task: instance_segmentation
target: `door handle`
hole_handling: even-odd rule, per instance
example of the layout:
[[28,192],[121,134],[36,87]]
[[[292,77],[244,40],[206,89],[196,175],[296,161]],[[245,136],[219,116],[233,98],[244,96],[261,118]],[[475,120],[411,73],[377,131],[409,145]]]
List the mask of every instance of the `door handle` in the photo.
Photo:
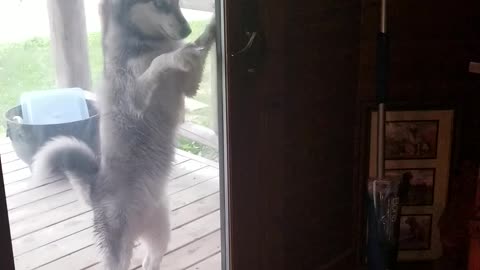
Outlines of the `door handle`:
[[238,57],[242,56],[245,62],[244,62],[246,66],[247,72],[251,73],[255,73],[257,70],[257,68],[263,60],[263,47],[261,41],[258,39],[261,39],[259,32],[253,31],[254,32],[247,31],[245,33],[248,39],[247,43],[238,51],[231,54],[232,57]]
[[245,46],[240,50],[239,51],[232,54],[231,56],[234,57],[242,54],[249,50],[252,46],[255,41],[255,40],[257,36],[257,32],[246,32],[246,35],[249,36],[249,40]]

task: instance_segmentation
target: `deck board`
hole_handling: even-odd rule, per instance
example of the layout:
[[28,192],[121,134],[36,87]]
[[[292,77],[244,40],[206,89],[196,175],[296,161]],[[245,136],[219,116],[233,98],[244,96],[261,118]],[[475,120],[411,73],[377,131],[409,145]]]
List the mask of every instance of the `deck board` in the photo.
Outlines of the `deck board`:
[[[93,238],[92,220],[93,216],[91,209],[78,200],[77,195],[65,179],[51,179],[43,181],[33,181],[28,166],[17,158],[8,140],[0,140],[0,148],[9,215],[16,268],[17,270],[74,269],[101,269],[99,253]],[[172,236],[168,252],[162,263],[162,269],[171,270],[176,269],[189,270],[200,269],[219,270],[220,234],[220,205],[218,164],[179,150],[176,154],[167,192],[170,199]],[[145,253],[144,247],[138,243],[134,250],[130,269],[139,269]]]
[[10,227],[12,238],[14,240],[18,238],[58,223],[72,218],[87,212],[91,209],[79,201],[75,201],[75,202],[65,205],[50,211],[45,212],[44,214],[35,216],[24,220],[14,224]]
[[37,249],[46,245],[84,230],[92,226],[93,213],[89,211],[53,225],[41,229],[12,241],[13,250],[15,255],[18,257],[30,251]]
[[8,144],[10,143],[10,139],[7,137],[1,137],[0,140],[0,145]]
[[7,174],[4,174],[4,184],[6,185],[20,181],[28,179],[31,177],[31,173],[29,168],[22,168],[24,169],[17,170]]
[[5,144],[0,144],[0,155],[6,154],[12,152],[13,152],[13,148],[11,144],[9,143]]
[[201,262],[186,269],[187,270],[221,270],[221,253],[219,252]]
[[27,167],[27,164],[20,160],[16,159],[13,160],[7,163],[2,163],[2,172],[5,174],[7,174],[14,171],[22,169]]
[[[207,236],[218,231],[220,218],[218,212],[216,212],[194,221],[172,231],[172,239],[169,245],[169,250],[162,264],[168,263],[167,257],[186,246],[193,244]],[[68,254],[60,258],[38,268],[43,270],[50,269],[54,270],[61,269],[68,269],[70,265],[74,265],[76,269],[82,269],[99,263],[100,259],[98,255],[100,250],[94,245],[89,245],[77,252]],[[138,245],[134,250],[131,262],[131,270],[140,266],[146,251],[142,245]],[[179,264],[190,259],[187,257],[182,258],[177,258],[173,263]],[[196,249],[211,249],[211,247],[206,247],[200,245]],[[216,243],[211,243],[209,245],[220,246],[220,242]],[[181,268],[171,268],[174,269],[183,269]],[[194,261],[198,261],[196,258]],[[189,265],[184,266],[188,267]]]
[[10,210],[29,204],[33,203],[37,201],[48,197],[54,194],[57,194],[71,189],[70,183],[66,180],[61,180],[63,181],[58,181],[27,191],[18,194],[13,196],[7,197],[7,204],[8,210]]
[[25,205],[21,207],[9,211],[9,220],[11,225],[26,219],[36,217],[34,216],[40,215],[49,211],[66,205],[77,201],[76,193],[72,190],[68,190],[68,191],[53,195],[44,199],[35,202],[35,206],[29,205]]
[[5,185],[5,190],[6,196],[7,198],[24,192],[33,190],[39,187],[47,185],[58,181],[62,181],[64,179],[53,178],[54,177],[41,181],[33,181],[29,178],[9,184]]
[[[37,248],[54,241],[61,239],[77,232],[88,228],[92,226],[92,222],[93,214],[89,211],[78,214],[71,218],[65,219],[59,222],[55,222],[54,218],[48,219],[53,223],[47,226],[39,220],[40,225],[34,225],[27,221],[20,226],[17,225],[16,235],[20,233],[19,231],[23,232],[23,237],[17,237],[12,242],[15,254],[22,254],[29,250]],[[219,197],[217,192],[216,194],[202,198],[186,206],[173,211],[171,215],[171,227],[174,229],[188,223],[195,219],[205,216],[219,210]],[[74,204],[68,208],[77,208],[82,209],[80,203]],[[29,230],[32,233],[24,233]],[[57,212],[57,216],[62,214]]]
[[10,152],[12,153],[3,154],[0,156],[1,162],[2,165],[11,162],[18,160],[18,158],[15,152]]

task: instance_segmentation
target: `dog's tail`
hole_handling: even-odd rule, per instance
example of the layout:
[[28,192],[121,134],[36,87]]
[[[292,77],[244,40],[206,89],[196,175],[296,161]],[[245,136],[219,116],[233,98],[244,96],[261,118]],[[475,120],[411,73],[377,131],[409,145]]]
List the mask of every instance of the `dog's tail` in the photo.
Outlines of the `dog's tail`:
[[71,137],[57,137],[47,143],[38,151],[33,160],[32,169],[32,176],[34,180],[43,180],[51,178],[68,178],[74,189],[80,193],[86,203],[90,204],[91,200],[90,196],[92,183],[96,180],[99,170],[99,163],[97,157],[90,147],[78,140]]

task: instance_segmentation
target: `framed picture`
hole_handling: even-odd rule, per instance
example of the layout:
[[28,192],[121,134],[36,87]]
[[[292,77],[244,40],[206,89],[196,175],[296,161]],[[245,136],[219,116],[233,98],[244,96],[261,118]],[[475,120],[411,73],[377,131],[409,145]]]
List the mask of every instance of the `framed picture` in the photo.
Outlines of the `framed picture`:
[[422,206],[433,205],[434,197],[435,173],[435,168],[423,168],[419,169],[394,169],[386,170],[385,175],[390,179],[398,179],[404,182],[408,186],[407,199],[404,205],[415,206]]
[[432,224],[432,215],[402,215],[400,218],[399,245],[399,250],[426,250],[430,249],[431,242]]
[[[399,257],[400,261],[431,260],[438,259],[442,254],[438,222],[445,207],[448,194],[448,186],[453,138],[453,132],[454,110],[410,110],[408,111],[387,111],[386,115],[385,138],[385,175],[387,179],[398,179],[408,184],[408,195],[403,203],[401,211],[401,219]],[[369,173],[371,177],[375,177],[377,160],[377,112],[371,112]]]
[[386,123],[385,152],[385,157],[387,160],[410,159],[435,159],[437,155],[437,145],[439,121],[426,121],[390,121]]

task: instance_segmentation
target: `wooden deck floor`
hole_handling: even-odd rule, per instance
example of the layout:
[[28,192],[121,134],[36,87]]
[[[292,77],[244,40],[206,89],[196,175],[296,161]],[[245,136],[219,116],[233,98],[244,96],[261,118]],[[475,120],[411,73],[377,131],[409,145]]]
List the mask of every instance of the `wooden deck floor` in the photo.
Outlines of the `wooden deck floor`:
[[[26,165],[17,158],[9,142],[3,139],[0,143],[0,151],[9,215],[16,270],[38,269],[43,270],[50,269],[54,270],[67,269],[71,270],[90,269],[101,269],[99,252],[94,243],[92,228],[92,212],[88,207],[80,203],[66,180],[57,179],[39,183],[30,181],[30,172]],[[217,164],[182,151],[178,150],[168,190],[171,206],[172,239],[169,246],[169,251],[162,263],[162,270],[220,270],[220,248],[219,175]],[[139,269],[145,252],[141,245],[136,245],[131,263],[131,269]]]

